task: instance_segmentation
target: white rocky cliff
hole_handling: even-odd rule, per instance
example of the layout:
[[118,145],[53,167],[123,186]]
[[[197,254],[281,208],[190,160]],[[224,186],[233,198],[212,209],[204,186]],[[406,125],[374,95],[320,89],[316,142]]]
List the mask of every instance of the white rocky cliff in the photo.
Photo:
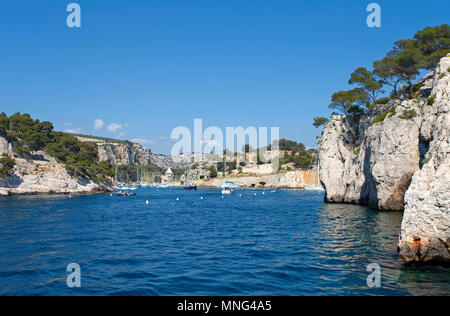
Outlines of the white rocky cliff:
[[[110,191],[110,188],[102,184],[97,184],[91,181],[84,179],[73,179],[67,172],[64,165],[57,163],[55,159],[47,155],[43,152],[36,152],[33,159],[27,159],[15,158],[16,165],[10,174],[6,179],[0,179],[0,196],[13,195],[48,194],[77,194],[101,192]],[[4,139],[0,138],[0,144]]]
[[414,100],[393,100],[386,104],[366,112],[359,122],[347,117],[335,114],[325,128],[319,144],[319,154],[321,166],[320,179],[326,191],[326,201],[341,203],[356,203],[387,211],[405,211],[399,247],[401,257],[407,261],[449,260],[450,216],[449,142],[450,74],[450,56],[442,59],[435,72],[424,80]]
[[399,253],[405,261],[450,261],[450,143],[450,56],[441,60],[434,77],[432,94],[435,98],[433,107],[425,107],[424,119],[421,125],[420,135],[422,142],[429,144],[423,168],[415,173],[410,186],[405,195],[405,211],[401,231],[399,246]]

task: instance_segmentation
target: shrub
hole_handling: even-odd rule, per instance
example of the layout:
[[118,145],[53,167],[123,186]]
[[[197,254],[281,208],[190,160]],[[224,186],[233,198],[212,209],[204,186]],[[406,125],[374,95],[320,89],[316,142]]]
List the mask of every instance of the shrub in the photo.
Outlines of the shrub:
[[384,120],[387,116],[391,117],[395,115],[396,108],[395,106],[393,107],[387,111],[381,114],[375,119],[374,120],[371,124],[372,125],[383,122]]
[[446,73],[441,73],[441,76],[440,74],[439,79],[443,79],[446,75]]
[[427,157],[422,160],[422,165],[424,165],[428,163],[431,159],[431,157]]
[[402,119],[411,119],[417,116],[417,114],[415,110],[413,109],[409,110],[404,110],[402,115],[399,117]]
[[216,178],[218,176],[218,172],[216,168],[217,167],[212,166],[211,167],[210,166],[208,170],[210,173],[210,178]]
[[382,98],[381,98],[377,100],[377,104],[387,104],[391,99],[391,97],[384,97]]
[[8,177],[10,171],[14,168],[15,164],[15,160],[9,156],[5,156],[1,158],[0,159],[0,178],[4,178]]
[[356,154],[356,156],[360,154],[361,148],[361,144],[358,144],[355,150],[353,152],[355,156]]
[[432,94],[434,95],[430,96],[427,100],[428,105],[432,106],[432,104],[433,106],[436,98],[436,94]]

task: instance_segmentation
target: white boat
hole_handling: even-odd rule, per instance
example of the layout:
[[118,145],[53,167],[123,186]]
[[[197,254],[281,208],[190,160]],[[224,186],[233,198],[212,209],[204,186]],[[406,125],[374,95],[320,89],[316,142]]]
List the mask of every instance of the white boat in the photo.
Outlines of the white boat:
[[231,195],[233,191],[234,190],[230,187],[223,187],[221,191],[222,195]]

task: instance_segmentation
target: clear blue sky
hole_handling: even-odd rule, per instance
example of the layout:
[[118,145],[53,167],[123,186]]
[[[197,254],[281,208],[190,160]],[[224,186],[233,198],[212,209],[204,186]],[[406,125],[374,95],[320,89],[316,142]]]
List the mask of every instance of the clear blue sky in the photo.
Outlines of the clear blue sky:
[[[25,1],[1,1],[0,6],[0,111],[30,113],[33,117],[53,122],[57,130],[73,130],[81,133],[128,139],[145,139],[154,152],[169,153],[172,143],[166,139],[175,126],[193,127],[193,118],[203,118],[205,126],[279,126],[281,137],[303,142],[312,147],[319,132],[312,125],[313,116],[328,116],[330,96],[335,91],[347,88],[348,75],[358,66],[370,67],[373,60],[380,58],[391,48],[394,41],[410,37],[422,27],[449,23],[450,0],[379,0],[382,10],[382,28],[371,29],[366,26],[366,6],[373,1],[349,0],[316,0],[312,1],[288,0],[157,0],[78,0],[29,0]],[[69,29],[66,25],[66,6],[71,2],[79,3],[82,10],[82,29]],[[100,118],[106,125],[100,130],[94,130],[94,120]],[[118,128],[106,128],[112,123]]]

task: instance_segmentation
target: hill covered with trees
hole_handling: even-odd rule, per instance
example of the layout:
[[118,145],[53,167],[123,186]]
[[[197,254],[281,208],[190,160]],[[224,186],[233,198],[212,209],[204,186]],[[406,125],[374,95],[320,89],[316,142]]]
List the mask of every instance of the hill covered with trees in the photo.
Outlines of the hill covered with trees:
[[[4,113],[0,113],[0,137],[4,138],[13,145],[14,154],[18,157],[25,158],[32,158],[32,152],[43,151],[53,157],[60,163],[64,164],[70,175],[77,178],[84,178],[89,179],[95,182],[107,182],[114,174],[114,170],[112,164],[106,161],[100,163],[97,158],[97,148],[92,144],[80,141],[74,136],[70,134],[54,131],[53,123],[35,120],[28,114],[23,114],[17,113],[9,117]],[[6,177],[8,172],[14,165],[14,159],[11,157],[3,157],[0,162],[3,166],[0,173],[0,177]]]

